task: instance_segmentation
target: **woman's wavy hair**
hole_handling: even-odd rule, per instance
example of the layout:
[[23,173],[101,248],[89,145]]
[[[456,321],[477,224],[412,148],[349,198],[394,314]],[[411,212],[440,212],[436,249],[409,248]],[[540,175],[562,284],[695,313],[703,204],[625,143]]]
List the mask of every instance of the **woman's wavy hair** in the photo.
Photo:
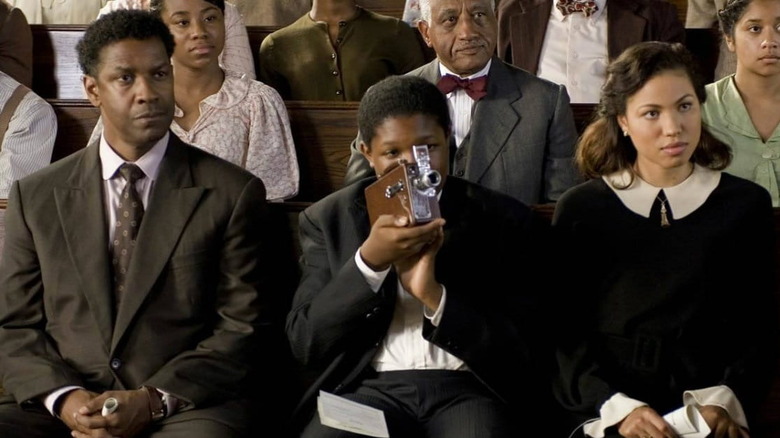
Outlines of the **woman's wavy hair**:
[[[703,79],[697,69],[697,65],[689,51],[680,43],[652,42],[639,43],[627,49],[608,66],[607,78],[602,88],[601,97],[592,121],[580,137],[576,146],[575,161],[580,171],[589,179],[627,170],[631,173],[631,178],[628,185],[632,183],[635,176],[633,165],[637,157],[636,150],[629,137],[621,135],[621,129],[618,123],[618,116],[625,115],[628,99],[640,90],[652,78],[666,71],[683,71],[690,80],[700,104],[705,101],[706,96]],[[722,170],[730,164],[732,156],[730,148],[713,137],[703,126],[700,141],[691,159],[695,163],[716,170]]]

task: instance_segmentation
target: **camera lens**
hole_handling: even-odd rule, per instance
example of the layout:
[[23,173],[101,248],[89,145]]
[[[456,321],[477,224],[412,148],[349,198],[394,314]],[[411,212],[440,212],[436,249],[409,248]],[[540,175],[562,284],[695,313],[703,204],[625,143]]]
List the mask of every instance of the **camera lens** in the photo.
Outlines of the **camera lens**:
[[433,171],[428,171],[421,174],[418,183],[418,188],[422,190],[433,188],[437,187],[441,182],[441,176],[438,171],[432,170]]

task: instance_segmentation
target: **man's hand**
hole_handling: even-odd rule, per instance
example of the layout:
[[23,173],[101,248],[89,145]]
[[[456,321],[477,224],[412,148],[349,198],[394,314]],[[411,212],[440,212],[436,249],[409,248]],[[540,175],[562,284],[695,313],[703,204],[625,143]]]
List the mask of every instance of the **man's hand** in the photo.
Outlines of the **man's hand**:
[[56,413],[70,430],[85,433],[90,433],[90,429],[83,426],[76,421],[76,417],[79,410],[86,405],[92,400],[100,395],[83,389],[75,389],[62,395],[62,401],[60,405],[59,412]]
[[435,278],[435,258],[443,243],[444,237],[443,226],[438,226],[431,242],[425,244],[420,251],[394,263],[395,268],[404,289],[420,301],[428,308],[435,312],[440,304],[442,293],[442,288]]
[[711,430],[711,435],[715,438],[749,438],[748,432],[733,420],[729,415],[726,410],[720,407],[711,405],[706,405],[699,408],[700,413]]
[[678,436],[669,424],[654,410],[648,406],[642,406],[632,411],[619,425],[618,431],[621,436],[628,438],[675,438]]
[[[90,400],[78,410],[75,420],[80,427],[72,433],[75,438],[103,438],[116,437],[129,438],[136,435],[148,426],[151,421],[151,409],[148,397],[144,389],[125,391],[108,391]],[[104,401],[111,396],[118,400],[119,406],[114,412],[103,417],[101,412]]]
[[436,219],[428,223],[408,228],[408,218],[402,216],[382,215],[375,222],[368,237],[361,247],[360,255],[365,263],[375,271],[380,271],[386,269],[391,265],[396,262],[418,253],[427,245],[435,241],[444,224],[444,219]]

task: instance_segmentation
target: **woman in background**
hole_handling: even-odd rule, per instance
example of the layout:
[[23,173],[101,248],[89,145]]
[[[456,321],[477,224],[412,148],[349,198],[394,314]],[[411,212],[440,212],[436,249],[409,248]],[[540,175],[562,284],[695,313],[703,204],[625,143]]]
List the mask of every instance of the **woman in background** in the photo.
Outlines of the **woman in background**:
[[703,107],[703,119],[705,127],[711,131],[714,136],[732,147],[734,156],[733,162],[725,171],[758,183],[769,191],[774,207],[780,207],[780,128],[780,26],[780,0],[729,0],[719,13],[722,35],[730,51],[736,53],[736,73],[706,86],[707,100]]
[[694,67],[693,58],[682,45],[647,41],[628,49],[610,65],[595,121],[587,127],[577,146],[576,161],[582,172],[592,179],[567,191],[557,203],[552,224],[569,247],[560,253],[580,255],[570,264],[576,283],[566,287],[573,325],[561,342],[558,354],[560,376],[555,389],[559,401],[571,415],[571,427],[585,420],[584,433],[590,437],[663,438],[679,434],[665,415],[684,407],[718,438],[747,437],[749,424],[769,385],[776,345],[774,291],[774,220],[768,193],[753,182],[721,172],[731,161],[729,148],[701,128],[700,104],[705,100],[704,86]]
[[[256,75],[253,57],[244,20],[237,7],[230,2],[225,2],[224,14],[225,36],[224,48],[219,57],[219,62],[225,69],[244,74],[251,79],[255,79]],[[100,9],[98,17],[118,9],[149,9],[150,0],[109,0],[104,7]]]

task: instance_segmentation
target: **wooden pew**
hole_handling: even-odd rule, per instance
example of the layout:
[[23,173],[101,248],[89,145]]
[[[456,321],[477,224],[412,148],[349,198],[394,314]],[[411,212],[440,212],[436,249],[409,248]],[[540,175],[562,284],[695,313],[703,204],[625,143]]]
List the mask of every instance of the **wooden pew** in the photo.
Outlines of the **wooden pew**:
[[[296,146],[301,178],[299,195],[294,198],[295,201],[315,201],[342,187],[350,154],[349,146],[357,133],[357,102],[328,102],[286,101],[286,105],[291,123],[291,128]],[[52,160],[56,161],[86,146],[88,139],[99,116],[99,110],[85,100],[71,100],[49,99],[57,115],[59,127]],[[571,104],[578,129],[582,129],[590,119],[593,109],[593,105],[581,104]]]
[[[301,184],[297,201],[314,201],[342,187],[350,152],[348,147],[357,134],[357,102],[306,102],[286,101],[300,168]],[[85,100],[48,99],[55,111],[58,121],[58,134],[55,142],[52,161],[56,161],[86,146],[92,131],[99,117],[99,110]]]

